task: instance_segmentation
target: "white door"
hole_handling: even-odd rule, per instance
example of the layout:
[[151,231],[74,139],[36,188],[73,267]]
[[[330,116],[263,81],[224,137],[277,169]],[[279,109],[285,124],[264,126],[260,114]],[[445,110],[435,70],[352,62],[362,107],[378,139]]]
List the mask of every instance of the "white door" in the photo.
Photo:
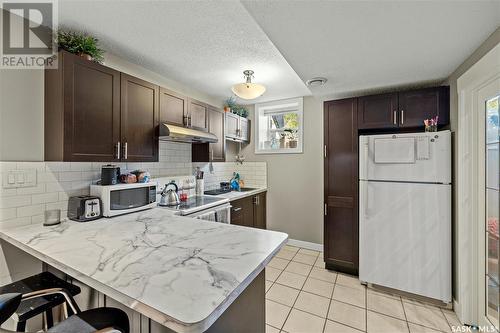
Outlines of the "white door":
[[439,183],[451,184],[451,131],[440,131],[432,133],[416,133],[381,135],[360,136],[359,143],[359,159],[360,163],[359,178],[366,180],[382,180]]
[[359,278],[363,281],[449,302],[451,301],[451,185],[385,182],[360,181],[359,228]]
[[499,202],[500,198],[499,193],[499,112],[500,78],[478,91],[477,109],[481,112],[480,121],[480,137],[477,143],[481,150],[480,157],[481,161],[480,165],[482,170],[478,174],[479,178],[478,185],[479,198],[478,213],[478,268],[479,276],[477,280],[478,298],[478,312],[479,324],[483,326],[493,326],[499,331],[499,267],[498,263],[499,257]]

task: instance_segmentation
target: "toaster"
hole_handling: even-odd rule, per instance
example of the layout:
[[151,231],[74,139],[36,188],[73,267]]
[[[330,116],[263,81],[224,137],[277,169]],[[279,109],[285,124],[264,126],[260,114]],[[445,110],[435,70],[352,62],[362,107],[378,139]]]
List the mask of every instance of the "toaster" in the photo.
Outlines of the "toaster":
[[68,205],[68,211],[67,215],[69,219],[80,222],[84,222],[94,220],[102,217],[102,211],[101,198],[94,196],[90,196],[74,196],[69,198]]

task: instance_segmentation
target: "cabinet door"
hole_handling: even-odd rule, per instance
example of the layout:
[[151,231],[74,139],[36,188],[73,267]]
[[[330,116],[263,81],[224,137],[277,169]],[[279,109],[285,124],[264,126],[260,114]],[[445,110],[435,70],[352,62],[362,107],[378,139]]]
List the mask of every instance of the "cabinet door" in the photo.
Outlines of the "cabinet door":
[[188,111],[190,122],[190,127],[195,128],[201,130],[207,131],[207,105],[201,102],[197,101],[193,99],[189,99]]
[[[64,124],[64,148],[63,161],[112,161],[117,159],[117,145],[120,140],[120,73],[111,69],[68,53],[62,53],[63,57]],[[46,119],[46,121],[58,121],[55,119]],[[52,149],[46,145],[46,149]],[[54,141],[53,147],[57,146]]]
[[356,117],[357,113],[357,102],[354,98],[325,102],[324,108],[324,140],[327,156],[324,160],[324,200],[326,212],[324,219],[324,258],[328,268],[344,271],[356,275],[358,268],[358,138]]
[[358,123],[357,125],[359,129],[375,129],[398,128],[398,97],[397,93],[391,93],[389,94],[383,94],[359,97],[358,100]]
[[240,121],[239,134],[242,141],[249,142],[250,140],[250,121],[249,119],[240,117]]
[[266,193],[264,192],[265,193],[260,193],[255,196],[254,197],[254,227],[264,229],[266,229],[266,197]]
[[185,126],[184,117],[187,112],[187,102],[186,97],[164,88],[160,88],[160,102],[159,106],[160,110],[160,123],[168,123],[180,126]]
[[215,162],[225,162],[225,149],[224,126],[224,111],[214,108],[208,108],[208,116],[209,132],[216,135],[218,139],[218,142],[209,144],[209,160]]
[[449,87],[445,86],[437,87],[404,92],[399,93],[399,113],[400,111],[399,121],[400,127],[413,128],[424,127],[423,120],[439,116],[439,125],[447,125],[449,122]]
[[158,139],[156,134],[158,121],[159,87],[153,84],[131,76],[121,73],[121,122],[122,152],[122,160],[127,161],[137,161],[141,162],[158,161]]
[[231,224],[234,224],[243,226],[254,227],[254,210],[253,197],[247,197],[231,202],[232,207],[231,210]]
[[239,116],[235,114],[228,112],[226,113],[225,114],[225,134],[227,137],[235,139],[239,137],[238,133],[239,129]]

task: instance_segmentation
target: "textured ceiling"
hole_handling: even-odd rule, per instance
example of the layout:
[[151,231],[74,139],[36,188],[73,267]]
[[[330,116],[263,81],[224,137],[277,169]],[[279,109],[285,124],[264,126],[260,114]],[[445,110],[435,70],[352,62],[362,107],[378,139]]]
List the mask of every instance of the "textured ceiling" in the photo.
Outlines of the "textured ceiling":
[[345,96],[358,91],[441,80],[449,76],[500,24],[500,1],[399,1],[242,1],[246,8],[303,80],[316,76],[325,76],[329,81],[325,86],[311,89],[314,95]]
[[[319,1],[150,1],[84,1],[60,0],[59,5],[59,23],[64,27],[87,31],[97,36],[106,50],[118,56],[185,85],[220,99],[228,97],[232,85],[243,81],[242,71],[249,68],[255,71],[255,82],[266,85],[267,92],[253,103],[312,94],[323,96],[344,96],[358,92],[402,85],[412,85],[443,80],[469,56],[500,24],[500,1]],[[324,87],[307,88],[302,82],[316,76],[326,76],[328,81]]]
[[236,83],[244,82],[242,71],[249,68],[255,71],[254,82],[266,85],[268,89],[263,96],[251,102],[272,100],[311,94],[309,90],[241,4],[235,1],[74,1],[59,1],[59,24],[63,27],[90,32],[98,37],[104,49],[133,63],[140,65],[157,73],[215,97],[223,99],[231,95],[231,86]]

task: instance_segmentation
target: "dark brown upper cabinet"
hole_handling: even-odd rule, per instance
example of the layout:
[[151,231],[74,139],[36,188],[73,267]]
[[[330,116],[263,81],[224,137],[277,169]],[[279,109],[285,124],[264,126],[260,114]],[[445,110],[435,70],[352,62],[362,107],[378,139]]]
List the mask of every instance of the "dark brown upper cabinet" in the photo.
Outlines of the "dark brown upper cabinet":
[[160,88],[160,123],[167,123],[180,126],[186,126],[185,121],[185,115],[187,115],[187,98],[184,96],[164,88]]
[[410,128],[423,127],[423,120],[439,116],[438,121],[438,125],[447,125],[449,122],[449,86],[441,86],[439,87],[422,89],[404,92],[399,93],[399,106],[400,118],[399,123],[400,127],[406,127]]
[[62,51],[59,55],[59,69],[45,69],[45,111],[44,127],[45,161],[114,161],[118,160],[120,136],[120,72],[84,59],[78,56]]
[[358,129],[380,129],[411,128],[415,129],[424,127],[423,120],[439,116],[439,126],[449,125],[449,86],[435,87],[377,95],[363,96],[358,98]]
[[189,126],[196,129],[206,131],[208,130],[207,121],[207,111],[208,105],[202,102],[189,98],[188,101],[188,110]]
[[216,162],[225,162],[225,149],[224,126],[224,119],[225,121],[224,111],[213,107],[209,107],[208,110],[208,126],[209,132],[216,135],[218,139],[218,142],[209,144],[209,153],[210,151],[209,161]]
[[246,143],[250,142],[250,120],[241,116],[228,112],[225,115],[225,135],[226,139],[233,141]]
[[158,86],[84,59],[62,50],[59,54],[59,69],[45,69],[45,117],[44,121],[45,131],[45,161],[98,161],[102,162],[123,161],[138,161],[145,162],[158,160],[158,153],[156,132],[159,111],[158,107],[159,91]]
[[359,97],[358,102],[358,128],[363,129],[394,128],[398,128],[398,98],[397,93],[392,93],[388,94],[383,94]]
[[207,113],[208,131],[217,136],[219,142],[213,143],[192,143],[192,162],[225,162],[225,145],[224,128],[225,114],[222,110],[212,106],[207,106]]
[[158,139],[156,132],[159,115],[159,87],[156,85],[129,75],[122,73],[121,76],[121,141],[122,149],[121,160],[128,161],[158,161]]
[[357,274],[358,268],[358,246],[359,240],[358,229],[358,158],[357,97],[339,100],[324,102],[324,141],[325,147],[324,170],[324,258],[327,268],[346,272],[352,274]]

